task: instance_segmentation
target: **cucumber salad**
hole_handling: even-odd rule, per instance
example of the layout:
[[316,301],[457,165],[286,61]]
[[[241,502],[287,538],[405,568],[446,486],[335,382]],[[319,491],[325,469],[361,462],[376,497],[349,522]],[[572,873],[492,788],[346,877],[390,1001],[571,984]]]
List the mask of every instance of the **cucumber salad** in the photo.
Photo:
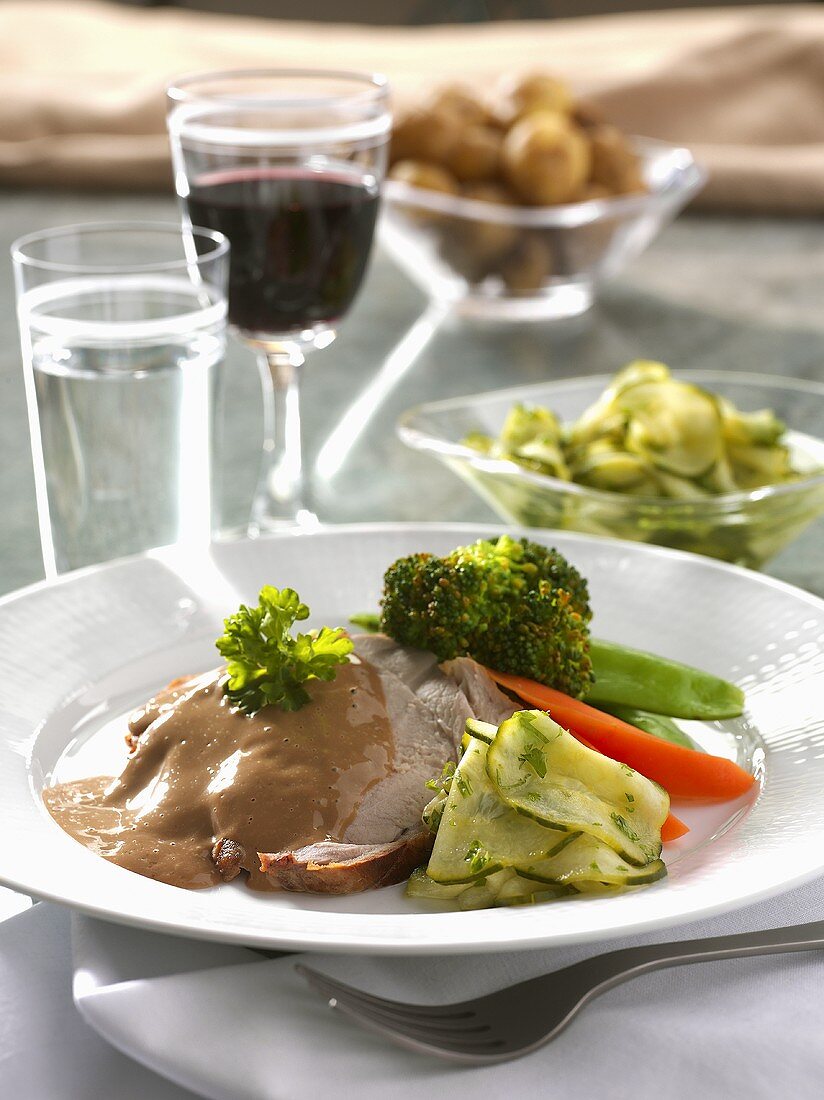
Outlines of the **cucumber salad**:
[[445,775],[441,789],[427,807],[423,817],[435,831],[435,842],[428,866],[412,875],[407,891],[410,896],[455,901],[462,909],[537,901],[579,893],[608,892],[653,882],[666,875],[662,852],[661,828],[669,813],[669,797],[662,787],[629,768],[583,745],[542,711],[519,711],[497,727],[469,721],[464,751],[453,773]]

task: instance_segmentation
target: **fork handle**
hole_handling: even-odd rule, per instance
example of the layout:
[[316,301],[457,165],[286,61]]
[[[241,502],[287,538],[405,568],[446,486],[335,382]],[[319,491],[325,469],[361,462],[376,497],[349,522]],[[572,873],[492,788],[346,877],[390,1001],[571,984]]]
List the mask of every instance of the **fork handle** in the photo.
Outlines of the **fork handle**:
[[824,922],[813,922],[801,925],[692,940],[625,948],[592,957],[574,966],[580,975],[581,970],[591,971],[593,993],[602,991],[645,972],[672,966],[739,957],[824,949]]

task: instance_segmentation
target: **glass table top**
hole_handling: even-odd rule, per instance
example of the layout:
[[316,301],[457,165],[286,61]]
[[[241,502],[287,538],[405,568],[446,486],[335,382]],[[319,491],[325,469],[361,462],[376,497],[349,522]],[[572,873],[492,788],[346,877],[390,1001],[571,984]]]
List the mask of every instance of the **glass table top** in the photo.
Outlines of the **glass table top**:
[[[625,274],[605,287],[593,311],[571,322],[508,325],[463,321],[432,307],[378,248],[361,295],[332,347],[306,364],[303,403],[307,466],[314,483],[314,508],[323,522],[438,520],[496,521],[492,512],[461,481],[430,458],[407,449],[395,436],[395,422],[402,411],[419,402],[556,378],[612,372],[634,357],[661,359],[673,367],[740,370],[824,380],[824,224],[810,220],[689,216],[673,224]],[[0,438],[3,444],[0,465],[0,594],[42,578],[10,262],[0,265]],[[226,529],[245,524],[258,468],[261,427],[258,371],[251,355],[233,342],[224,368],[218,449],[219,518]],[[30,230],[98,218],[176,218],[172,197],[6,192],[0,202],[0,243],[6,254],[13,237]],[[823,522],[819,522],[770,565],[767,572],[824,595]]]

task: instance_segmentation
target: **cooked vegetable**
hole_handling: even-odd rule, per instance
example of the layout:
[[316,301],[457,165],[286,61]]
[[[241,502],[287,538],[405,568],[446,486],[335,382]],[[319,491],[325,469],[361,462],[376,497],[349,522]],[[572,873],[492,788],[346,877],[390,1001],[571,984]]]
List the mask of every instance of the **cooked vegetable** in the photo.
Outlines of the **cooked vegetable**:
[[528,293],[542,288],[549,278],[556,273],[559,265],[558,254],[552,251],[550,240],[543,240],[531,230],[527,229],[522,232],[518,241],[510,253],[498,263],[498,272],[507,290],[519,293]]
[[504,869],[477,883],[466,883],[446,885],[435,882],[427,873],[425,867],[415,870],[407,883],[406,896],[425,900],[456,904],[463,910],[530,904],[573,895],[582,892],[581,887],[591,885],[580,883],[575,886],[543,883],[523,877],[511,869]]
[[555,471],[554,476],[569,479],[569,471],[562,453],[562,430],[560,422],[550,410],[539,408],[530,408],[516,403],[508,414],[501,431],[500,443],[507,453],[517,454],[522,464],[543,473],[550,469]]
[[664,843],[672,842],[686,835],[689,831],[689,827],[671,812],[670,812],[661,829],[661,838]]
[[716,720],[740,715],[744,707],[744,694],[739,687],[714,675],[674,661],[619,644],[592,639],[590,647],[595,681],[587,693],[587,701],[597,706],[618,704],[669,716],[690,719]]
[[[640,161],[627,138],[613,126],[606,124],[600,112],[586,102],[576,101],[568,84],[543,71],[514,77],[506,73],[499,87],[474,90],[456,83],[440,88],[413,109],[400,110],[395,119],[391,147],[392,175],[396,165],[411,161],[424,168],[446,169],[456,178],[506,188],[511,206],[574,202],[597,196],[603,198],[646,190]],[[427,177],[421,172],[420,187],[427,187]]]
[[291,635],[294,623],[307,619],[310,611],[293,589],[265,586],[260,592],[258,605],[252,608],[242,604],[237,612],[225,620],[225,632],[216,642],[217,649],[226,661],[229,677],[226,693],[231,702],[250,715],[267,705],[276,705],[287,711],[297,710],[310,700],[304,684],[313,679],[332,681],[339,665],[348,661],[353,645],[342,629],[321,628],[317,633]]
[[435,105],[431,108],[417,107],[404,113],[400,112],[394,121],[392,137],[392,165],[408,160],[423,162],[436,167],[441,162],[459,135],[464,124],[460,115],[446,106]]
[[560,884],[576,884],[582,881],[621,886],[636,886],[654,882],[666,875],[666,868],[661,859],[655,859],[642,866],[632,865],[611,849],[591,836],[582,835],[554,855],[529,867],[519,867],[519,874],[542,882]]
[[501,799],[486,770],[488,745],[472,737],[455,771],[438,823],[436,840],[428,866],[428,875],[438,883],[449,884],[479,880],[505,867],[531,865],[541,861],[569,842],[568,831],[549,828],[521,816]]
[[609,704],[599,703],[596,708],[606,712],[639,729],[677,745],[698,751],[703,751],[686,732],[680,729],[672,719],[664,715],[652,713],[632,707],[616,704]]
[[589,132],[592,160],[591,178],[593,185],[603,188],[606,194],[625,194],[646,191],[646,186],[639,168],[638,160],[627,139],[619,129],[609,124],[601,123],[590,128]]
[[498,728],[494,724],[483,722],[475,718],[471,718],[466,721],[465,728],[465,736],[477,738],[487,744],[491,744],[497,733]]
[[413,873],[407,888],[408,896],[456,904],[464,910],[538,902],[585,892],[603,893],[648,884],[667,873],[658,856],[661,850],[660,827],[667,813],[668,797],[657,785],[579,743],[542,712],[520,712],[497,728],[473,719],[468,722],[465,749],[457,767],[448,765],[432,785],[438,791],[423,818],[437,832],[429,864]]
[[486,768],[500,798],[514,809],[550,828],[585,834],[606,845],[633,866],[644,866],[658,859],[661,851],[661,828],[669,812],[669,796],[660,786],[632,769],[582,745],[543,711],[520,711],[502,724],[486,755]]
[[494,907],[534,904],[571,896],[579,892],[573,885],[540,882],[522,875],[519,871],[509,870],[496,885]]
[[570,114],[574,106],[571,90],[566,83],[544,72],[537,72],[518,77],[512,85],[509,80],[504,80],[504,92],[508,94],[517,117],[522,117],[536,110],[548,110],[563,114]]
[[693,385],[669,379],[638,382],[623,389],[615,399],[614,405],[625,421],[624,445],[629,452],[638,455],[653,467],[686,480],[699,479],[710,472],[721,458],[723,444],[719,411],[712,396]]
[[417,187],[445,194],[458,194],[458,181],[445,169],[434,164],[409,159],[398,161],[391,169],[390,178]]
[[446,165],[458,180],[463,182],[491,180],[497,174],[501,153],[502,138],[500,132],[495,128],[482,123],[475,123],[464,126],[445,156]]
[[[603,491],[689,501],[781,483],[799,476],[792,466],[788,447],[782,442],[785,426],[768,410],[743,413],[724,398],[672,377],[665,364],[637,359],[618,372],[596,402],[572,423],[560,425],[551,410],[514,405],[497,439],[476,431],[464,438],[464,444],[493,457],[508,459],[536,472]],[[514,421],[521,428],[515,437],[509,429]]]
[[572,202],[588,180],[591,163],[590,143],[584,133],[569,120],[556,111],[544,108],[535,110],[521,118],[509,131],[503,141],[501,161],[505,178],[524,203],[538,206]]
[[[462,745],[464,749],[468,746],[470,737],[476,738],[490,745],[497,734],[497,727],[491,724],[482,722],[473,718],[466,721],[466,731]],[[661,828],[661,837],[664,842],[673,841],[683,836],[689,831],[688,827],[670,812]],[[666,718],[656,715],[645,715],[644,717],[659,723],[668,722]],[[576,733],[576,738],[582,744],[594,751],[598,751],[583,737]],[[687,736],[678,731],[683,738]],[[643,712],[631,712],[639,715]],[[678,729],[673,725],[673,729]]]
[[453,901],[467,886],[466,882],[449,885],[436,882],[428,876],[425,868],[418,868],[413,872],[408,881],[406,891],[408,896],[438,901]]
[[[509,223],[467,218],[465,226],[454,222],[451,227],[454,240],[450,245],[446,239],[442,244],[441,254],[445,256],[456,255],[463,251],[468,262],[474,262],[480,275],[491,270],[517,241],[519,229]],[[461,187],[461,196],[474,201],[491,203],[497,206],[508,205],[514,200],[503,185],[482,181],[464,183]]]
[[375,613],[359,613],[349,617],[349,623],[358,627],[366,633],[376,633],[380,631],[381,627],[381,619],[379,614]]
[[380,627],[400,644],[430,650],[442,661],[467,654],[486,665],[544,680],[574,695],[584,694],[591,681],[588,622],[591,616],[586,581],[558,552],[527,540],[504,536],[494,541],[481,540],[469,546],[460,547],[444,557],[421,553],[396,561],[385,573]]
[[676,745],[636,728],[617,718],[545,685],[510,674],[489,670],[494,679],[525,702],[548,711],[557,722],[576,735],[580,734],[593,748],[614,760],[620,761],[661,785],[675,798],[707,800],[724,800],[736,798],[748,791],[755,781],[754,777],[729,760]]
[[[619,704],[676,717],[718,719],[741,714],[744,695],[738,687],[708,673],[638,650],[589,638],[588,622],[591,616],[586,582],[558,552],[527,540],[503,536],[495,541],[482,540],[442,557],[420,553],[394,562],[385,573],[379,627],[401,644],[432,651],[442,661],[466,654],[490,667],[538,681],[575,696],[585,696],[596,704]],[[536,417],[515,409],[504,428],[513,445],[531,429]],[[549,416],[537,414],[547,447],[557,435],[557,423]],[[371,615],[359,615],[350,620],[371,630],[379,625]]]

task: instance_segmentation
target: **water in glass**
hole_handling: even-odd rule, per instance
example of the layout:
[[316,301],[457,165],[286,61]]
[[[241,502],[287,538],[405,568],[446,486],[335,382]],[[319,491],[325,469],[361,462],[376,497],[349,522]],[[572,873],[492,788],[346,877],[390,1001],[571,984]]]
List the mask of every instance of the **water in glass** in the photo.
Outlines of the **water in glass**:
[[38,286],[20,296],[19,310],[24,349],[29,351],[33,389],[37,408],[48,517],[41,516],[45,557],[53,556],[57,571],[167,543],[208,538],[210,523],[210,426],[218,366],[224,354],[225,300],[216,300],[185,277],[157,274],[76,276]]

